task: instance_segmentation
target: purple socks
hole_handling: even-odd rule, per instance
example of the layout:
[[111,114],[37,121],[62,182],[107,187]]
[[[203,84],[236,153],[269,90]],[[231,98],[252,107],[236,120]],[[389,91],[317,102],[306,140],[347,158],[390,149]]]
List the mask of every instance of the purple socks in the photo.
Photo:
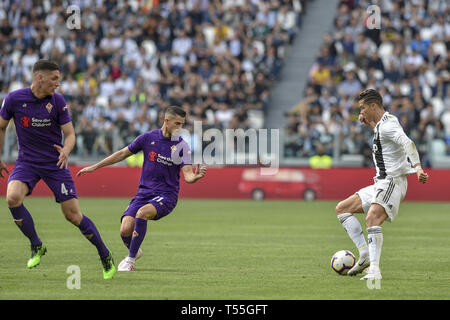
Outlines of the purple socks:
[[37,235],[32,217],[29,212],[22,203],[19,207],[9,207],[13,217],[16,224],[22,232],[30,241],[31,245],[36,246],[42,245],[41,241]]
[[122,240],[125,246],[128,248],[130,247],[131,239],[132,241],[132,236],[123,236],[121,235]]
[[92,221],[87,217],[84,214],[82,220],[78,227],[83,235],[97,248],[98,253],[101,258],[105,257],[109,255],[109,251],[106,247],[102,240],[96,227]]
[[147,229],[147,220],[139,218],[135,218],[135,227],[132,236],[132,238],[129,249],[129,253],[128,257],[135,258],[138,251],[145,237],[145,236]]
[[[32,217],[28,211],[22,203],[19,207],[9,207],[15,223],[26,237],[30,240],[31,245],[36,246],[42,245],[41,241],[37,235]],[[105,257],[109,255],[109,251],[104,244],[101,238],[97,229],[94,224],[90,219],[83,215],[83,219],[78,227],[82,233],[97,249],[98,253],[100,257]]]

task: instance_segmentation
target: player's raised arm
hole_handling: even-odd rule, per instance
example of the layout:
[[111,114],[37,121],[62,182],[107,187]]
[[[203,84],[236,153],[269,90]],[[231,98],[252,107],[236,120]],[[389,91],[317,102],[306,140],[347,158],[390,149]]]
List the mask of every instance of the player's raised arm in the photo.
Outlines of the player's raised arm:
[[193,167],[190,165],[185,165],[182,169],[184,178],[187,183],[194,183],[205,176],[206,174],[206,166],[198,164],[197,164],[195,172],[193,171]]
[[4,141],[5,133],[6,133],[6,129],[9,123],[9,120],[5,120],[4,118],[0,116],[0,177],[2,178],[4,177],[3,172],[4,170],[8,175],[9,173],[9,172],[6,166],[1,159],[2,154],[1,154]]
[[75,175],[80,176],[84,173],[91,172],[103,167],[111,165],[121,161],[125,159],[133,154],[128,148],[129,147],[124,147],[124,148],[114,153],[106,158],[95,164],[91,166],[86,167],[80,170],[80,171]]
[[424,183],[428,180],[428,174],[424,172],[421,166],[419,154],[416,147],[415,143],[406,135],[398,122],[397,122],[391,130],[387,131],[388,137],[390,139],[403,148],[413,167],[415,168],[417,176],[419,182]]

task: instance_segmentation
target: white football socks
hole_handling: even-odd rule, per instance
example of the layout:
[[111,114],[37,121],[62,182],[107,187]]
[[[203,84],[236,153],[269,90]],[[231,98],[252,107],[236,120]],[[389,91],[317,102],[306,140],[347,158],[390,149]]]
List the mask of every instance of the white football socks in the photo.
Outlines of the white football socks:
[[382,227],[380,226],[375,226],[367,228],[368,235],[368,239],[369,245],[368,243],[370,258],[370,265],[372,266],[379,267],[383,241]]
[[368,254],[368,248],[363,232],[361,225],[357,219],[353,214],[349,213],[338,214],[337,216],[340,222],[343,226],[359,251],[359,257],[364,256]]

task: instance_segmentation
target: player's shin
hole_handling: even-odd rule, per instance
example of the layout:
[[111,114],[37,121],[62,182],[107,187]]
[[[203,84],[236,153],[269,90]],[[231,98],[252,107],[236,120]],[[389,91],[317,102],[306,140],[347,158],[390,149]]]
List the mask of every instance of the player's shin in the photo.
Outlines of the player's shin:
[[95,225],[89,218],[84,215],[79,226],[78,227],[83,235],[97,248],[98,253],[101,258],[105,257],[109,255],[109,251],[106,247],[102,240],[98,231]]
[[357,248],[358,248],[360,257],[368,254],[368,249],[361,225],[357,219],[353,214],[349,213],[344,213],[337,216],[340,222]]
[[372,227],[367,228],[368,236],[370,259],[370,263],[371,269],[373,265],[375,268],[379,268],[380,259],[382,250],[383,240],[382,227],[380,226],[374,226]]
[[21,206],[15,207],[9,207],[15,223],[26,237],[29,239],[32,246],[39,246],[43,244],[37,235],[32,217],[28,210],[27,210],[23,204],[19,205]]
[[136,258],[136,256],[141,245],[145,237],[145,235],[147,231],[147,221],[146,219],[136,218],[135,223],[135,227],[132,236],[132,238],[129,249],[129,255],[127,255],[131,258]]

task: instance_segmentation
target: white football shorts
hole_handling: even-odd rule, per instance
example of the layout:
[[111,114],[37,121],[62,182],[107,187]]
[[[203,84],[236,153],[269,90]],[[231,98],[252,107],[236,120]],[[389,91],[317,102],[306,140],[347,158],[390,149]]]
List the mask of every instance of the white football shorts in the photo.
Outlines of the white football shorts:
[[407,175],[394,178],[388,178],[381,180],[377,180],[373,185],[363,188],[356,192],[361,199],[364,213],[367,213],[372,203],[376,203],[383,206],[388,216],[387,221],[391,222],[397,216],[400,204],[400,203],[405,197],[407,189]]

